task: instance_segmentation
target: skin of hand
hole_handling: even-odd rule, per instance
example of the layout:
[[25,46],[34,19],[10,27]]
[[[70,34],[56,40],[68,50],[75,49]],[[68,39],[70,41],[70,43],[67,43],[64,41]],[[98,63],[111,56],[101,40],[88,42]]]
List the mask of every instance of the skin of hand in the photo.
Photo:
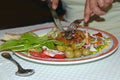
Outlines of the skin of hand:
[[[48,0],[51,2],[53,10],[54,8],[55,10],[58,6],[59,0]],[[49,1],[47,0],[40,0],[43,1]]]
[[112,4],[113,0],[86,0],[84,14],[84,21],[87,22],[88,22],[91,16],[94,15],[94,14],[99,16],[102,15],[106,14],[106,12],[102,10],[102,9],[106,8]]

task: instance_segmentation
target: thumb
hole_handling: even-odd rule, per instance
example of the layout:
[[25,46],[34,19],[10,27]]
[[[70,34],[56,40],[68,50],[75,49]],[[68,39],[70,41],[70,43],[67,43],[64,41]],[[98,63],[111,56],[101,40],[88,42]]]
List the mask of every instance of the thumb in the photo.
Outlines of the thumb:
[[52,7],[53,9],[57,9],[59,1],[60,0],[51,0],[52,2]]

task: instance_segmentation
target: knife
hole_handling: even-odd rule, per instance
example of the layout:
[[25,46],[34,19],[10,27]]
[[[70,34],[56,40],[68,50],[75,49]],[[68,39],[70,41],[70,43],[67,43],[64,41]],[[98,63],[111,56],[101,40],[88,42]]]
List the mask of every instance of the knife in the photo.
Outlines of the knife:
[[50,9],[50,11],[52,15],[54,22],[56,26],[60,31],[64,31],[63,27],[59,19],[56,11],[52,8],[51,2],[52,1],[48,0],[48,6]]

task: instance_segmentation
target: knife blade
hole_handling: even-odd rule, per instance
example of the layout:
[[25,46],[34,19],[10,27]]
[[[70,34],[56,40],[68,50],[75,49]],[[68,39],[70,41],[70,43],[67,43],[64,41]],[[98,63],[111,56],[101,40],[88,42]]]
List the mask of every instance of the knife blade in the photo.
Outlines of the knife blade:
[[59,18],[56,11],[52,8],[51,2],[52,1],[48,0],[48,6],[50,9],[50,11],[52,15],[54,22],[54,23],[56,26],[60,31],[64,31],[63,27],[60,20],[59,19]]

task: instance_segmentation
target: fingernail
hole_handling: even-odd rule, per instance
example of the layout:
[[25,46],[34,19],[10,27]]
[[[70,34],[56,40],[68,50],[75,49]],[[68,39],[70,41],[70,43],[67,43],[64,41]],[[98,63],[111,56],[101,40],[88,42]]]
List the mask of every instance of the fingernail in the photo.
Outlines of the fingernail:
[[84,17],[84,22],[88,22],[88,17]]
[[57,8],[54,4],[52,8],[55,9]]
[[57,8],[57,4],[55,3],[53,3],[52,6],[53,9],[56,9]]

